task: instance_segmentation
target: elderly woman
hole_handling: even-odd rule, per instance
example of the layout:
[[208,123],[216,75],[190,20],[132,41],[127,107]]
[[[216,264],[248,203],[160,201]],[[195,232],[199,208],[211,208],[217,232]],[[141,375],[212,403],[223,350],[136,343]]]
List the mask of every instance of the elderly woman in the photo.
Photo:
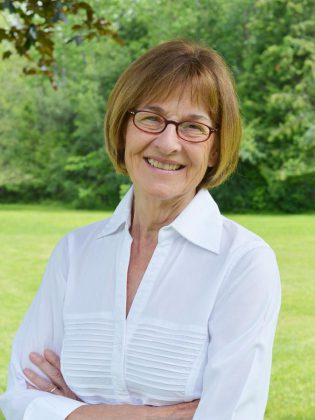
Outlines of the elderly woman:
[[262,239],[222,215],[207,189],[221,184],[236,167],[241,130],[238,106],[231,76],[223,60],[213,51],[185,41],[170,41],[150,50],[131,65],[119,79],[109,99],[105,126],[107,151],[116,169],[132,178],[133,186],[110,218],[76,230],[62,238],[51,257],[40,288],[15,338],[10,366],[8,391],[1,397],[1,407],[9,420],[107,419],[254,420],[263,419],[269,388],[273,341],[280,304],[279,276],[274,253]]

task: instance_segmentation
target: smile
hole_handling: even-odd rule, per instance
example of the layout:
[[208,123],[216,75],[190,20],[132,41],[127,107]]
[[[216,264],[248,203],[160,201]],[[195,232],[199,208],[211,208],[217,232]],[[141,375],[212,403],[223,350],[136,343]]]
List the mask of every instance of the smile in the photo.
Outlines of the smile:
[[180,169],[184,167],[183,166],[179,164],[165,163],[163,163],[154,159],[148,158],[144,159],[149,163],[150,166],[160,169],[170,171],[175,171]]

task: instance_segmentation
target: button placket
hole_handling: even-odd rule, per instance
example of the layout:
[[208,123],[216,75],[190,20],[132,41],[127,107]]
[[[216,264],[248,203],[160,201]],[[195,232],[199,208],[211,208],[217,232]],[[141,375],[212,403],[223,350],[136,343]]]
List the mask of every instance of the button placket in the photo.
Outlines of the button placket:
[[121,232],[121,247],[117,247],[117,255],[115,263],[116,267],[116,280],[115,303],[114,307],[115,315],[115,332],[113,348],[112,365],[113,385],[117,399],[126,398],[130,398],[125,382],[124,367],[125,352],[126,332],[126,322],[125,318],[126,312],[126,283],[132,239],[128,231],[125,230]]
[[158,244],[154,252],[141,282],[135,296],[126,320],[126,301],[127,277],[132,239],[127,226],[122,234],[121,248],[119,246],[119,252],[116,259],[116,265],[117,287],[115,297],[115,310],[116,314],[115,319],[115,333],[113,353],[113,384],[117,398],[130,398],[126,381],[126,375],[125,371],[128,348],[128,343],[141,318],[141,315],[146,306],[160,271],[169,252],[171,245],[172,232],[168,229],[167,230],[161,229],[158,239]]
[[142,313],[146,306],[149,298],[164,262],[168,254],[172,242],[171,238],[172,234],[168,229],[167,231],[162,228],[159,233],[158,243],[142,279],[135,296],[126,321],[127,325],[127,339],[129,339],[130,335],[136,326]]

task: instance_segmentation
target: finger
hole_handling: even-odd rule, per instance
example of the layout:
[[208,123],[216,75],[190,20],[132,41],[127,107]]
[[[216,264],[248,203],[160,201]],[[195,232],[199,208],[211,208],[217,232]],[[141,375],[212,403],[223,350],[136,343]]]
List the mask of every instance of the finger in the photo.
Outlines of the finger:
[[[29,369],[24,369],[23,371],[25,375],[32,383],[33,384],[28,384],[28,388],[33,386],[36,389],[38,389],[42,391],[49,392],[53,389],[55,385],[45,379],[41,377],[31,370]],[[57,395],[62,395],[62,392],[57,388],[56,388],[53,393]]]
[[73,393],[64,380],[64,379],[61,373],[60,363],[60,359],[58,355],[52,351],[48,349],[44,351],[44,356],[49,363],[55,367],[58,371],[61,377],[60,380],[60,387],[68,396],[69,394],[72,399],[74,394],[77,399],[77,396]]
[[[64,379],[60,370],[60,359],[55,353],[50,350],[44,351],[45,357],[42,356],[34,352],[30,353],[30,360],[42,371],[47,375],[53,384],[58,386],[58,392],[53,391],[58,395],[62,395],[76,400],[81,400],[72,391],[67,385]],[[48,356],[48,361],[46,356]]]
[[44,356],[49,363],[60,371],[60,359],[58,355],[51,350],[48,349],[44,351]]
[[65,383],[61,374],[60,370],[56,368],[57,367],[51,365],[51,363],[38,353],[34,352],[30,353],[29,357],[33,364],[37,366],[41,371],[47,375],[51,382],[61,388],[65,385]]

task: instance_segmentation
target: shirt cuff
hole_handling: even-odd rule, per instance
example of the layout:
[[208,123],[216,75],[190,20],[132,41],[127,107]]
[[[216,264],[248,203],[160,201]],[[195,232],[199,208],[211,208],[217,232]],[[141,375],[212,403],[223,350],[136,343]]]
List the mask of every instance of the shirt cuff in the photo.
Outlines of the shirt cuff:
[[82,402],[61,396],[53,395],[49,395],[44,397],[39,397],[33,400],[27,407],[23,416],[23,420],[63,420],[72,412],[79,407],[86,404]]

